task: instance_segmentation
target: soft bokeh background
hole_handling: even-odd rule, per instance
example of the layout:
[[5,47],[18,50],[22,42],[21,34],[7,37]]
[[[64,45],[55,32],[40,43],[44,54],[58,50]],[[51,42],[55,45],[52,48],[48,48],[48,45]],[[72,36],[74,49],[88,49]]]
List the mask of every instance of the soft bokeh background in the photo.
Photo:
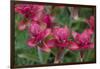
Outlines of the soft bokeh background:
[[[26,41],[27,43],[28,36],[29,38],[28,32],[29,31],[25,30],[23,32],[18,30],[17,24],[15,23],[15,65],[19,66],[28,65],[43,64],[48,64],[53,63],[54,59],[54,55],[50,53],[48,53],[42,52],[43,60],[42,59],[43,63],[42,64],[40,60],[39,62],[39,57],[36,49],[34,48],[30,48],[28,47]],[[93,8],[83,7],[79,7],[79,19],[74,21],[72,19],[70,16],[70,9],[69,11],[68,6],[64,7],[66,8],[55,8],[52,13],[56,15],[55,17],[56,17],[55,23],[56,22],[63,26],[66,25],[70,27],[74,30],[78,32],[82,32],[85,28],[89,27],[88,24],[84,23],[84,21],[83,20],[90,17],[92,15],[94,15],[94,10]],[[80,53],[79,55],[79,51],[68,51],[63,59],[63,63],[73,63],[73,62],[75,63],[80,62],[79,57]],[[94,62],[95,60],[95,49],[91,50],[85,51],[85,55],[86,55],[84,58],[84,62]],[[16,14],[15,18],[15,22],[17,22],[17,23],[20,22],[23,17],[21,15],[17,14]],[[46,5],[45,6],[47,9],[52,6],[46,6]]]

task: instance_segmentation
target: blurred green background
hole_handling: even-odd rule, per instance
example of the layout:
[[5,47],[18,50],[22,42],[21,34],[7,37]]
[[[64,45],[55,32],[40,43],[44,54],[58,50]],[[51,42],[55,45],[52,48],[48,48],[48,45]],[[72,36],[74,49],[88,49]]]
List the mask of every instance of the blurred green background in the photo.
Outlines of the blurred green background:
[[[16,23],[21,21],[23,19],[23,15],[22,17],[21,15],[16,13],[15,16],[15,65],[18,66],[30,65],[43,64],[48,64],[53,63],[54,59],[54,55],[51,53],[47,53],[43,52],[39,54],[42,54],[42,58],[39,57],[37,51],[37,49],[33,48],[29,48],[26,43],[28,38],[29,37],[28,32],[29,31],[25,30],[23,32],[18,30],[17,24]],[[80,19],[76,21],[73,21],[70,16],[70,9],[69,11],[68,7],[64,7],[66,8],[56,8],[52,11],[53,15],[54,13],[56,18],[55,22],[60,24],[62,25],[66,25],[70,27],[74,30],[80,32],[82,32],[85,28],[89,27],[88,25],[83,22],[84,18],[88,18],[92,15],[94,15],[94,10],[93,8],[79,7],[79,15]],[[63,63],[74,63],[72,62],[76,63],[81,61],[79,59],[79,55],[80,55],[78,51],[68,51],[66,48],[67,53],[65,55],[63,59]],[[85,51],[86,57],[85,55],[84,62],[94,62],[96,58],[95,57],[95,49],[91,50]],[[46,6],[47,8],[51,6]]]

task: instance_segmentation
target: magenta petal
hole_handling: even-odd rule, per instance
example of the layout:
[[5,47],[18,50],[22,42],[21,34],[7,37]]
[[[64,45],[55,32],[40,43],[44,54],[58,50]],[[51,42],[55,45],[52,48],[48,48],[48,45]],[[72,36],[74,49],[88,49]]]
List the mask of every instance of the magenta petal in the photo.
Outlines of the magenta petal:
[[60,42],[56,40],[56,42],[55,42],[58,47],[67,47],[68,46],[68,42],[66,41]]
[[91,43],[89,46],[89,48],[93,49],[94,47],[94,43]]
[[46,43],[43,43],[43,46],[41,48],[42,51],[47,52],[49,53],[51,50],[49,47],[49,45],[48,47]]
[[[43,11],[44,7],[43,5],[39,5],[25,4],[16,4],[15,7],[15,11],[19,13],[20,14],[21,14],[26,18],[33,20],[39,20],[41,15],[42,15],[42,13],[44,10]],[[41,14],[40,15],[40,13],[41,13]]]
[[28,46],[32,48],[36,46],[36,43],[34,39],[32,38],[33,39],[29,39],[27,42]]
[[45,37],[46,37],[51,33],[51,29],[47,29],[43,32],[45,33]]
[[50,39],[52,40],[48,40],[46,43],[46,45],[50,48],[56,47],[55,46],[55,39]]
[[51,30],[52,29],[47,29],[39,33],[36,37],[36,41],[38,42],[42,40],[48,36],[50,34]]
[[86,20],[86,24],[87,22],[89,24],[92,31],[94,31],[95,27],[95,20],[94,16],[90,16],[90,19]]
[[91,26],[94,27],[94,16],[91,16],[89,21]]
[[58,41],[62,41],[67,39],[69,35],[69,33],[68,29],[64,28],[55,28],[53,32],[54,36]]
[[18,14],[23,14],[22,10],[23,8],[24,7],[20,4],[16,5],[15,6],[15,12],[20,13]]
[[87,29],[84,31],[86,31],[89,36],[90,34],[90,36],[94,33],[92,29]]
[[41,49],[42,51],[46,52],[50,52],[52,50],[50,49],[55,47],[55,39],[50,39],[52,40],[48,40],[45,44],[44,42],[43,45]]
[[51,27],[52,23],[52,21],[55,19],[50,15],[45,15],[43,19],[43,21],[48,25],[46,26]]
[[40,30],[40,26],[41,25],[37,24],[37,22],[33,22],[31,25],[29,31],[33,34],[31,35],[36,35],[40,33],[41,29]]
[[67,43],[57,43],[56,45],[60,47],[66,47],[67,45]]
[[85,45],[80,48],[84,49],[88,49],[89,47],[89,45]]
[[87,28],[86,30],[84,30],[79,39],[80,39],[80,41],[84,43],[89,42],[90,42],[91,38],[91,33],[92,35],[91,30],[90,32]]
[[50,48],[44,46],[44,47],[41,48],[42,51],[49,53],[51,50]]
[[21,21],[18,25],[18,29],[21,31],[25,30],[26,29],[26,25],[24,21]]
[[70,42],[70,44],[69,49],[72,50],[79,50],[79,48],[78,44],[74,42]]
[[70,33],[69,29],[65,26],[64,28],[59,28],[59,27],[54,29],[53,34],[56,40],[56,45],[60,47],[66,47],[67,46],[67,42],[66,42],[70,34]]
[[76,32],[72,31],[72,35],[75,40],[78,40],[80,36],[80,34]]

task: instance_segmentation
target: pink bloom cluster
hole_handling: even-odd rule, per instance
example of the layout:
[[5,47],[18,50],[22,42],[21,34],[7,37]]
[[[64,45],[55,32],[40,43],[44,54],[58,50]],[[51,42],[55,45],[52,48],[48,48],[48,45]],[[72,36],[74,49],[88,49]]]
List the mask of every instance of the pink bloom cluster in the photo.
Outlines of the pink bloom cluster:
[[87,18],[85,22],[88,24],[89,24],[90,27],[89,28],[84,30],[82,33],[77,33],[79,32],[72,31],[72,35],[74,39],[74,43],[73,41],[70,41],[70,45],[69,49],[74,50],[79,50],[90,49],[94,48],[94,43],[95,42],[91,41],[93,33],[94,35],[95,27],[95,23],[94,19],[95,21],[94,16],[90,16],[90,17],[88,20]]
[[[17,4],[15,7],[15,12],[20,14],[23,15],[23,16],[25,20],[23,20],[19,23],[18,28],[18,29],[22,31],[23,30],[27,29],[29,32],[30,37],[27,42],[28,46],[31,48],[40,47],[41,49],[42,50],[46,52],[50,52],[52,48],[59,48],[57,47],[61,48],[65,48],[71,50],[79,50],[90,49],[94,48],[94,42],[91,41],[92,37],[93,33],[94,35],[95,24],[94,20],[94,16],[91,16],[90,19],[86,20],[86,23],[88,23],[90,27],[91,28],[86,29],[81,33],[80,33],[73,31],[66,26],[64,27],[54,25],[56,24],[52,21],[54,21],[54,16],[51,15],[45,11],[45,6],[41,5],[24,4]],[[72,36],[74,40],[70,40],[70,39]]]
[[26,29],[31,23],[35,22],[39,24],[41,23],[45,23],[48,27],[51,27],[53,22],[51,22],[55,19],[54,18],[53,16],[48,14],[47,12],[46,14],[45,7],[46,6],[40,5],[26,4],[16,4],[15,7],[15,12],[22,15],[24,17],[22,21],[20,21],[20,23],[18,25],[18,29],[22,31]]
[[93,34],[91,30],[89,29],[85,29],[87,30],[84,30],[81,34],[76,32],[72,32],[72,34],[74,38],[74,42],[72,42],[71,40],[69,49],[74,50],[80,50],[87,49],[94,48],[94,44],[95,43],[91,42],[92,33]]
[[43,14],[42,10],[43,12],[44,6],[40,5],[36,5],[28,4],[18,4],[16,5],[15,6],[15,11],[19,13],[20,14],[21,14],[26,18],[33,20],[39,20],[40,18],[40,14],[41,16]]
[[95,21],[94,16],[90,16],[90,18],[86,20],[86,23],[89,24],[91,31],[93,31],[94,33],[95,29]]

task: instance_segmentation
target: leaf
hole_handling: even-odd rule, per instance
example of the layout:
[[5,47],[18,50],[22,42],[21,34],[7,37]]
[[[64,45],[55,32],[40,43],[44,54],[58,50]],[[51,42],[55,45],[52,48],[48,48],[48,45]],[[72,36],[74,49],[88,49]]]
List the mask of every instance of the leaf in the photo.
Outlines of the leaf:
[[37,52],[39,60],[40,63],[43,64],[43,55],[41,49],[40,51],[40,47],[37,47]]
[[80,33],[82,32],[87,28],[89,28],[89,25],[83,21],[77,20],[79,21],[75,21],[73,22],[71,27],[72,29],[73,30]]
[[43,63],[46,64],[48,63],[48,59],[50,58],[50,53],[43,52]]
[[38,61],[38,58],[37,58],[31,54],[27,53],[28,54],[24,53],[22,54],[18,54],[19,59],[20,58],[23,58],[34,61]]
[[92,8],[88,8],[82,7],[81,9],[80,7],[79,13],[80,17],[87,18],[88,18],[92,15],[94,15],[94,9]]
[[65,55],[64,59],[63,57],[63,62],[67,63],[71,63],[80,62],[79,57],[80,56],[79,51],[68,51]]
[[20,22],[23,18],[23,16],[19,14],[15,14],[15,23],[16,23]]
[[90,62],[95,61],[96,57],[95,59],[95,50],[94,49],[90,49],[90,50],[85,51],[84,55],[85,57],[84,58],[84,62]]

